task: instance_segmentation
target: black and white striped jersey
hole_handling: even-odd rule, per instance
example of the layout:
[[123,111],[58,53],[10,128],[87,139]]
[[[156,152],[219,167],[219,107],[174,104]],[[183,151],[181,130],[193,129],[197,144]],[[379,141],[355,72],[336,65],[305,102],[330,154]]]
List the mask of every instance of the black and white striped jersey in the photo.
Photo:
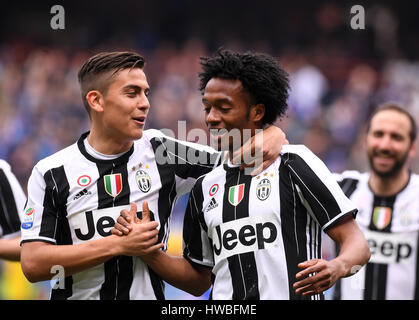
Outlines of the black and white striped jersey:
[[0,159],[0,238],[6,239],[9,238],[14,238],[20,235],[20,215],[25,205],[26,197],[20,184],[12,172],[9,164],[5,161]]
[[[171,212],[176,200],[180,195],[189,192],[198,177],[212,170],[220,155],[213,149],[206,146],[175,140],[163,135],[160,131],[152,129],[143,132],[143,137],[135,142],[130,150],[116,158],[107,160],[95,158],[88,152],[87,133],[83,134],[78,142],[38,162],[34,168],[28,183],[28,202],[25,208],[22,224],[22,242],[35,241],[43,241],[58,245],[71,245],[108,236],[122,209],[129,209],[131,202],[136,202],[140,209],[142,201],[147,200],[151,213],[151,218],[159,222],[159,242],[164,242],[167,249]],[[119,256],[109,260],[103,264],[65,278],[65,289],[52,289],[51,299],[164,299],[163,283],[140,258]]]
[[381,197],[374,195],[368,184],[370,174],[353,171],[347,171],[337,176],[344,192],[357,206],[359,210],[357,221],[369,244],[371,252],[371,257],[369,262],[359,270],[357,274],[349,278],[344,278],[335,286],[334,298],[348,300],[401,300],[419,299],[419,265],[418,261],[419,221],[419,176],[411,173],[409,182],[404,189],[397,194],[387,197]]
[[[303,145],[287,145],[282,148],[281,156],[269,167],[256,177],[246,175],[236,167],[227,162],[206,175],[198,179],[191,193],[184,220],[184,257],[191,262],[212,268],[213,280],[212,299],[220,300],[263,299],[302,299],[302,295],[297,295],[292,287],[295,281],[299,263],[309,259],[321,257],[321,231],[330,229],[343,215],[352,214],[355,218],[356,208],[343,193],[336,181],[322,161]],[[324,295],[316,295],[311,299],[322,299]]]

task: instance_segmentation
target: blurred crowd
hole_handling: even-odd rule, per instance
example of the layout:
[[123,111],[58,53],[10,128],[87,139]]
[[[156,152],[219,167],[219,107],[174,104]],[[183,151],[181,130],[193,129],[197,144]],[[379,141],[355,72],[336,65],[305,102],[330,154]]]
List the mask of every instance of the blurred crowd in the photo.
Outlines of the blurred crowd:
[[[321,65],[304,52],[299,52],[292,49],[277,56],[285,69],[289,72],[291,80],[291,93],[288,101],[289,109],[286,117],[275,123],[284,130],[292,143],[303,143],[313,150],[334,172],[349,169],[365,170],[367,166],[363,143],[364,125],[371,111],[380,103],[391,100],[401,102],[419,121],[419,63],[405,60],[389,60],[377,67],[361,61],[355,63],[345,62],[347,70],[342,71],[343,79],[332,79],[328,77],[327,62]],[[75,53],[56,48],[35,48],[19,59],[19,47],[3,46],[0,50],[0,157],[8,160],[20,182],[25,187],[32,168],[37,161],[72,143],[88,128],[89,119],[82,105],[77,79],[77,73],[83,61],[92,53],[85,51]],[[146,71],[151,88],[151,106],[147,128],[168,128],[177,133],[179,120],[185,120],[188,129],[205,127],[201,103],[201,94],[198,89],[199,56],[210,55],[202,42],[194,39],[177,49],[173,47],[159,48],[146,54]],[[412,168],[418,172],[419,161],[413,161]],[[354,59],[348,55],[347,60]]]
[[[363,142],[366,121],[373,110],[382,102],[397,101],[410,111],[419,123],[419,61],[408,59],[402,49],[398,47],[397,19],[384,7],[375,8],[366,29],[371,31],[351,30],[343,13],[335,6],[324,6],[316,12],[316,39],[303,46],[293,43],[288,44],[279,36],[280,47],[266,41],[250,43],[236,39],[226,39],[221,43],[225,48],[243,51],[250,50],[268,53],[276,57],[290,75],[291,89],[287,116],[275,123],[285,131],[290,142],[305,144],[324,161],[332,171],[339,172],[347,169],[368,170],[368,165]],[[150,96],[151,108],[146,128],[170,129],[177,133],[178,120],[185,120],[188,129],[205,128],[201,98],[201,94],[198,90],[199,57],[212,55],[217,47],[196,36],[180,43],[163,42],[156,45],[142,47],[134,43],[124,43],[124,48],[115,46],[116,38],[111,46],[70,49],[66,46],[44,46],[17,40],[12,43],[0,43],[0,156],[11,164],[13,171],[25,189],[31,170],[37,161],[74,142],[89,126],[89,118],[82,104],[76,73],[87,58],[98,51],[114,49],[132,49],[145,56],[146,62],[145,70],[151,89]],[[418,155],[411,164],[413,171],[419,172],[419,160]]]

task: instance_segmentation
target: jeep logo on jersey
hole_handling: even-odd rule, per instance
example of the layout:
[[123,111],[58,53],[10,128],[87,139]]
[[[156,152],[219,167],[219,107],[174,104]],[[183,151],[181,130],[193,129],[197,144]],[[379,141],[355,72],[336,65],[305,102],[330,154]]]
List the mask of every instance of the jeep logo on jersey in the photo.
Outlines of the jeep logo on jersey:
[[265,249],[278,248],[279,244],[278,232],[279,228],[279,223],[276,216],[273,214],[269,214],[259,217],[252,217],[244,218],[224,223],[210,229],[209,235],[213,242],[214,256],[216,263],[223,259],[227,258],[234,255]]
[[146,172],[142,170],[138,170],[136,173],[135,178],[138,186],[140,190],[144,193],[148,192],[150,190],[151,186],[151,179],[147,172]]
[[266,200],[269,196],[271,191],[271,184],[269,180],[270,179],[262,179],[258,184],[256,188],[256,192],[258,199],[262,201]]
[[[83,212],[76,215],[69,217],[69,223],[72,228],[74,232],[75,237],[80,240],[85,241],[93,239],[94,240],[111,235],[111,230],[114,225],[116,220],[119,216],[121,210],[125,209],[129,210],[131,206],[121,206],[102,209],[91,211]],[[153,212],[150,212],[150,220],[154,221],[154,216]],[[142,218],[142,211],[137,212],[137,217]]]
[[375,207],[373,213],[373,217],[372,217],[374,225],[380,230],[384,229],[390,223],[391,219],[392,209],[388,207]]
[[105,175],[104,178],[105,191],[111,196],[115,198],[116,197],[117,197],[122,190],[122,175],[123,174],[119,173],[117,174]]
[[366,230],[365,235],[369,245],[371,253],[371,257],[369,262],[374,263],[386,264],[397,263],[413,263],[409,258],[412,257],[412,251],[415,246],[415,235],[408,233],[388,233]]
[[245,186],[244,184],[240,184],[240,185],[233,186],[229,188],[228,200],[231,205],[236,206],[241,202],[244,196],[244,192]]

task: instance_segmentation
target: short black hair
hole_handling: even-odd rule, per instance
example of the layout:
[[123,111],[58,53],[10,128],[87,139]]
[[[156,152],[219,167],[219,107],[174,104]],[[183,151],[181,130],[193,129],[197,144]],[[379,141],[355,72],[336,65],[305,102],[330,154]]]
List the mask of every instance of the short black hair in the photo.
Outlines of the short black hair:
[[200,85],[199,89],[203,93],[208,82],[213,78],[240,80],[243,87],[249,94],[254,104],[264,104],[265,108],[265,114],[262,120],[262,124],[272,124],[279,117],[284,116],[288,106],[287,101],[289,93],[289,75],[279,64],[274,58],[266,54],[249,52],[239,53],[224,49],[219,49],[215,57],[201,57],[201,63],[203,70],[199,75],[200,81]]
[[367,124],[367,132],[369,132],[372,120],[375,115],[383,111],[395,111],[404,114],[409,120],[411,124],[411,128],[409,136],[412,144],[416,139],[417,137],[417,125],[415,120],[411,114],[401,105],[396,102],[394,102],[390,101],[382,104],[377,107],[373,112],[370,117]]
[[[110,82],[109,80],[120,70],[138,68],[143,69],[145,64],[145,59],[137,53],[128,51],[119,51],[115,52],[101,52],[89,58],[80,69],[78,73],[78,79],[81,89],[83,103],[90,117],[90,107],[86,99],[87,93],[92,90],[98,90],[102,93],[105,94]],[[110,75],[107,77],[103,77],[106,75]]]

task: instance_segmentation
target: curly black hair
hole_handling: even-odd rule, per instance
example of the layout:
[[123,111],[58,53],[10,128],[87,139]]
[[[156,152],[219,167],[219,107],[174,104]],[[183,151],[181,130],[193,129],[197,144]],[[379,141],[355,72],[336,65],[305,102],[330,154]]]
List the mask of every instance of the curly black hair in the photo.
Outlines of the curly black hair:
[[288,106],[287,101],[289,93],[289,75],[279,64],[274,58],[265,54],[248,52],[244,53],[239,53],[224,49],[219,49],[215,57],[200,57],[203,70],[199,75],[200,81],[200,85],[199,90],[203,93],[207,84],[212,78],[216,78],[240,80],[244,89],[249,93],[254,104],[263,103],[265,107],[265,114],[262,120],[262,124],[272,124],[279,117],[284,116]]

